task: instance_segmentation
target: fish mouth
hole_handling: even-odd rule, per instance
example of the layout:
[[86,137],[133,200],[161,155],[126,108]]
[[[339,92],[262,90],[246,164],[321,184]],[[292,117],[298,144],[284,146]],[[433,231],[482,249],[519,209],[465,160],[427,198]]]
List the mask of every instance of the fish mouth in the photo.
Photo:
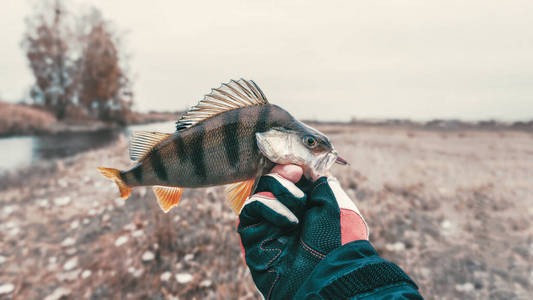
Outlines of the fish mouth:
[[345,166],[350,164],[349,163],[341,157],[339,156],[338,155],[335,161],[335,163]]
[[330,153],[336,157],[335,162],[336,163],[344,166],[349,164],[346,160],[339,156],[337,151],[334,148]]

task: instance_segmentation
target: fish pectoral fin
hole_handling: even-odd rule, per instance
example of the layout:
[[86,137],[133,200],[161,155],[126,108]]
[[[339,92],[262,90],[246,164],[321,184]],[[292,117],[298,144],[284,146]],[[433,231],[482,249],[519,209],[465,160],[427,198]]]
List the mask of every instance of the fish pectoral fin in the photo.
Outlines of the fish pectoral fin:
[[162,210],[166,213],[173,207],[178,205],[183,191],[183,189],[179,187],[157,186],[153,186],[152,188],[157,198],[158,203]]
[[98,169],[101,173],[104,176],[114,181],[116,184],[118,186],[121,198],[125,200],[129,197],[133,188],[129,186],[121,179],[119,170],[111,168],[98,167]]
[[226,197],[229,204],[236,215],[239,215],[241,209],[244,204],[245,200],[249,197],[253,189],[255,181],[255,178],[250,180],[234,183],[226,187],[225,192]]
[[134,161],[138,161],[145,157],[147,153],[149,153],[152,148],[163,140],[170,136],[172,134],[153,132],[143,131],[139,131],[134,133],[131,137],[129,147],[129,151],[130,159]]

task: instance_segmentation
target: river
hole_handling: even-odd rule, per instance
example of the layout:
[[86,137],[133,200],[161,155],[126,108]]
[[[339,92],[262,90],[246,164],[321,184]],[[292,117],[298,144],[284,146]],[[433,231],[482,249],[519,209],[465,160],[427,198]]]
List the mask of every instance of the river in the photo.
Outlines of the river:
[[67,157],[73,155],[86,151],[106,146],[115,141],[122,134],[129,136],[132,132],[142,130],[166,132],[171,132],[175,130],[175,122],[163,122],[157,123],[135,125],[129,126],[123,129],[112,129],[89,132],[62,133],[50,135],[30,136],[19,136],[0,138],[0,169],[0,173],[17,168],[30,166],[35,163],[42,160]]

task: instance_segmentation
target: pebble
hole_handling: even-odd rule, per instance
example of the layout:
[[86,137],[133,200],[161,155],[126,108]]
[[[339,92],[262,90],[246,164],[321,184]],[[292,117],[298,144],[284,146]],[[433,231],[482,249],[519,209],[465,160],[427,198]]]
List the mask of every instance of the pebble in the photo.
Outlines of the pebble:
[[147,189],[145,188],[141,188],[138,190],[139,194],[140,197],[144,197],[146,195],[147,191]]
[[78,228],[80,223],[79,220],[75,220],[70,224],[70,228],[72,229],[76,229]]
[[81,271],[80,269],[76,269],[76,270],[64,273],[57,274],[56,276],[58,280],[63,281],[72,281],[77,280],[79,275]]
[[136,278],[138,278],[142,276],[144,272],[145,271],[141,268],[137,269],[136,269],[134,273],[133,271],[133,276]]
[[185,284],[189,282],[193,279],[193,276],[191,274],[185,273],[178,273],[180,274],[176,274],[175,277],[176,281],[181,284]]
[[84,225],[86,225],[90,223],[90,220],[88,218],[84,218],[82,222],[83,222]]
[[39,207],[45,208],[49,207],[49,201],[45,199],[39,199],[41,200],[37,200],[37,203]]
[[154,253],[150,251],[146,251],[142,256],[142,260],[145,261],[150,261],[154,259],[155,257]]
[[133,223],[129,223],[122,228],[127,231],[132,231],[136,229],[136,225]]
[[127,242],[128,241],[128,237],[126,236],[120,236],[115,242],[115,246],[117,247],[121,246]]
[[184,260],[188,262],[189,261],[190,261],[194,258],[194,254],[187,254],[186,256],[185,254]]
[[102,222],[106,222],[110,220],[111,216],[110,218],[110,215],[106,214],[104,216],[103,214],[102,221]]
[[77,251],[78,250],[74,247],[70,248],[66,250],[67,255],[74,255]]
[[63,265],[63,269],[67,271],[74,269],[77,266],[78,262],[78,257],[74,257],[70,259]]
[[133,267],[129,267],[128,270],[128,272],[132,274],[133,276],[137,278],[141,276],[144,272],[145,271],[141,268],[137,269]]
[[461,284],[459,284],[455,285],[455,289],[460,292],[470,292],[474,290],[474,285],[472,283],[468,282],[467,283]]
[[92,273],[91,270],[84,270],[81,275],[82,278],[85,279],[91,276]]
[[4,263],[5,263],[6,259],[7,260],[5,256],[0,255],[0,265]]
[[452,223],[448,220],[445,220],[441,222],[441,227],[444,229],[450,229],[452,227]]
[[59,187],[60,185],[63,189],[64,188],[68,186],[68,183],[65,181],[67,180],[61,179],[58,181]]
[[21,231],[19,227],[15,227],[13,228],[12,228],[7,232],[8,236],[9,236],[13,237],[18,235]]
[[64,206],[70,203],[71,199],[69,196],[64,196],[66,197],[61,197],[57,198],[54,200],[54,204],[58,206]]
[[3,211],[4,217],[10,216],[9,215],[19,209],[18,208],[16,205],[8,205],[3,208]]
[[208,280],[203,280],[200,284],[199,286],[202,287],[210,287],[212,283],[212,281],[207,279]]
[[161,274],[160,279],[161,281],[165,281],[165,282],[169,280],[170,280],[170,279],[172,275],[172,273],[167,271]]
[[389,251],[400,252],[405,250],[405,244],[401,242],[397,242],[393,244],[386,244],[385,248]]
[[5,222],[4,227],[7,229],[13,228],[17,226],[17,223],[13,221],[10,221],[6,223]]
[[14,291],[14,285],[9,283],[5,284],[0,285],[0,295],[7,294],[8,294]]
[[125,200],[121,198],[116,198],[114,201],[116,206],[119,207],[121,207],[125,205]]
[[71,292],[69,289],[61,287],[58,287],[53,293],[47,296],[44,300],[58,300],[62,298],[63,297],[68,296]]
[[71,246],[75,244],[76,240],[70,237],[69,237],[65,239],[64,239],[62,243],[60,244],[64,247],[68,247]]
[[143,230],[137,230],[133,232],[132,235],[135,239],[136,238],[143,236],[144,234]]

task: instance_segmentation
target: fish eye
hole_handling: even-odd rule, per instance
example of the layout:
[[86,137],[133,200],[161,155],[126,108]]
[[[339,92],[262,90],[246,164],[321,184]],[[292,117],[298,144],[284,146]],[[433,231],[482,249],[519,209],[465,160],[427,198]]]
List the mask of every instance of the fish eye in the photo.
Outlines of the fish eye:
[[305,145],[309,148],[313,148],[317,146],[318,144],[317,139],[315,137],[308,135],[307,135],[303,137],[303,141]]

